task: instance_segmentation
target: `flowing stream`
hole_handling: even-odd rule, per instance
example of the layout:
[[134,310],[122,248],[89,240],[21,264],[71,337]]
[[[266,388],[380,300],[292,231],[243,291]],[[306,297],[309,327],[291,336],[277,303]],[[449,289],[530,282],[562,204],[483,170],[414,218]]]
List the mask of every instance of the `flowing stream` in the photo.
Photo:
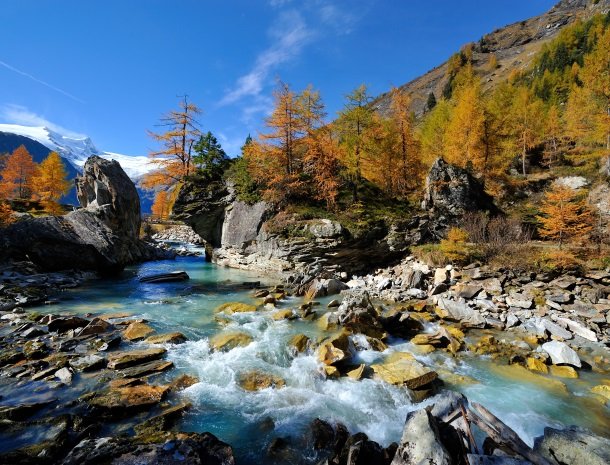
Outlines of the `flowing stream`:
[[[60,294],[60,304],[40,310],[56,313],[63,311],[79,314],[127,312],[134,317],[146,319],[159,332],[181,331],[189,338],[187,343],[167,346],[169,358],[177,369],[160,376],[168,381],[181,372],[197,376],[200,382],[183,391],[182,396],[194,405],[177,427],[186,431],[209,431],[233,446],[240,463],[260,463],[271,440],[276,437],[299,438],[315,417],[345,424],[352,433],[361,431],[384,446],[399,440],[407,413],[433,401],[429,399],[420,404],[412,402],[406,389],[370,379],[356,381],[346,378],[327,380],[320,374],[320,367],[314,355],[291,356],[287,342],[294,334],[303,333],[315,341],[326,335],[313,320],[274,321],[271,316],[277,310],[263,309],[256,312],[231,315],[227,325],[215,321],[214,309],[222,303],[233,301],[260,303],[240,284],[260,280],[263,285],[273,283],[253,273],[218,267],[199,258],[187,257],[165,262],[151,262],[126,270],[120,279],[93,281],[86,286]],[[560,379],[566,388],[560,387],[547,376],[523,376],[484,357],[466,354],[454,358],[441,351],[422,356],[415,345],[399,340],[391,340],[389,349],[381,353],[370,349],[357,352],[361,362],[370,363],[382,360],[394,351],[410,351],[422,362],[434,368],[451,383],[446,386],[464,393],[472,400],[482,403],[518,432],[529,444],[546,426],[581,425],[608,436],[610,421],[610,410],[590,395],[590,387],[600,383],[603,375],[582,371],[579,380]],[[242,390],[237,381],[239,375],[252,370],[259,370],[280,376],[286,381],[286,387],[252,392]],[[248,345],[225,352],[212,352],[209,346],[209,338],[219,332],[236,330],[250,334],[254,341]],[[187,283],[143,284],[137,280],[141,275],[184,269],[192,277]],[[301,303],[300,299],[290,298],[277,306],[281,308],[293,308]],[[315,308],[319,316],[325,312],[328,299],[321,299],[321,305]]]

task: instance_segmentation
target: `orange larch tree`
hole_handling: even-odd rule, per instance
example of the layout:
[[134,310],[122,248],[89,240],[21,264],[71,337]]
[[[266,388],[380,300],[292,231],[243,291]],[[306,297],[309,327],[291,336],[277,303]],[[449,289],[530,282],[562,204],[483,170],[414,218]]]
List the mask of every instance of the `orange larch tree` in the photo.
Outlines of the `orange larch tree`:
[[391,93],[390,112],[390,117],[394,138],[391,149],[396,155],[398,166],[394,167],[392,172],[399,172],[395,184],[396,193],[404,196],[412,189],[420,183],[420,179],[423,169],[421,162],[418,145],[414,135],[414,117],[411,107],[411,99],[409,95],[397,88],[392,88]]
[[151,211],[154,217],[162,220],[167,218],[169,214],[169,198],[168,193],[164,190],[159,190],[155,195],[154,201],[151,208]]
[[248,168],[253,179],[259,179],[264,187],[263,196],[268,200],[274,202],[280,202],[294,196],[300,195],[304,186],[302,178],[303,166],[303,158],[299,151],[305,132],[304,119],[300,100],[287,84],[280,82],[278,88],[274,93],[275,104],[271,115],[266,121],[266,126],[270,132],[259,134],[259,140],[250,142],[244,151],[244,157],[247,162]]
[[485,172],[485,146],[484,142],[485,126],[485,116],[479,80],[474,78],[471,82],[466,82],[458,87],[455,93],[455,104],[446,134],[446,153],[447,161],[462,167],[470,164],[479,172]]
[[59,154],[55,152],[51,152],[39,165],[32,179],[32,185],[35,195],[40,198],[43,205],[48,212],[54,214],[58,214],[62,212],[59,202],[62,196],[66,195],[70,188],[70,183],[67,179],[67,172]]
[[542,226],[539,230],[540,235],[546,238],[558,241],[559,248],[560,250],[565,242],[578,237],[585,237],[592,229],[592,225],[593,219],[591,211],[583,199],[581,199],[578,192],[571,188],[556,182],[545,194],[541,209],[542,215],[537,217]]
[[171,186],[193,172],[193,157],[192,153],[194,144],[200,139],[201,133],[196,117],[201,113],[201,109],[189,101],[186,95],[179,103],[179,109],[171,111],[161,119],[160,126],[166,128],[166,132],[158,133],[150,131],[149,135],[156,141],[161,144],[161,149],[149,154],[157,168],[145,177],[144,182],[145,187]]
[[538,145],[542,139],[544,119],[543,106],[542,101],[535,96],[531,90],[525,87],[522,87],[517,90],[510,113],[511,115],[511,126],[515,148],[520,155],[522,164],[522,175],[526,175],[527,156],[531,149]]
[[308,86],[298,97],[299,109],[301,120],[305,135],[302,139],[302,144],[305,150],[303,160],[304,172],[310,176],[313,183],[313,195],[316,200],[326,201],[327,208],[331,209],[335,207],[340,185],[339,172],[339,150],[338,141],[331,126],[325,125],[324,120],[326,116],[324,104],[321,99],[319,92]]
[[6,159],[4,168],[0,172],[0,176],[2,179],[0,189],[3,196],[7,198],[30,199],[32,192],[32,180],[36,173],[37,167],[30,154],[22,144]]

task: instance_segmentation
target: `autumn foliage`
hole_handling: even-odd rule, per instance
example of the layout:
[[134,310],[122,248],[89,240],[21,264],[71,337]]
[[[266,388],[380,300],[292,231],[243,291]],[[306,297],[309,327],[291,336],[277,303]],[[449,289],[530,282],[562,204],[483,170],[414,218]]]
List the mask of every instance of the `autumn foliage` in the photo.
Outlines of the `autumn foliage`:
[[541,209],[542,215],[537,218],[542,225],[538,232],[544,237],[556,241],[561,249],[564,244],[575,238],[584,238],[592,229],[592,214],[585,202],[574,189],[557,183],[555,183],[545,194]]
[[67,194],[70,188],[70,183],[67,179],[67,173],[59,155],[55,152],[51,152],[38,166],[32,180],[33,190],[47,211],[54,214],[61,214],[63,211],[59,204],[61,197]]
[[23,145],[19,147],[6,159],[4,167],[0,173],[2,179],[1,190],[1,194],[6,198],[29,199],[33,192],[33,187],[32,183],[37,171],[37,167],[32,157]]

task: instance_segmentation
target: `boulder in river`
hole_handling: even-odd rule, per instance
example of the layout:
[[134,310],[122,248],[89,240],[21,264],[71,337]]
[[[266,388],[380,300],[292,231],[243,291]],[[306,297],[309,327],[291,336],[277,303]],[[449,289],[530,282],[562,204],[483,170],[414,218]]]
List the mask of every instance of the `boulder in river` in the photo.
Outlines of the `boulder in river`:
[[578,354],[565,343],[558,341],[550,341],[541,346],[544,351],[550,355],[553,364],[558,365],[565,364],[580,368],[581,368],[582,364]]
[[148,245],[139,239],[141,221],[139,197],[135,186],[118,163],[92,155],[85,163],[82,175],[76,178],[77,195],[82,208],[66,215],[31,218],[19,221],[0,231],[0,259],[28,259],[44,270],[59,270],[72,269],[93,270],[103,274],[111,274],[121,271],[126,265],[153,258],[168,257],[171,253],[163,252]]

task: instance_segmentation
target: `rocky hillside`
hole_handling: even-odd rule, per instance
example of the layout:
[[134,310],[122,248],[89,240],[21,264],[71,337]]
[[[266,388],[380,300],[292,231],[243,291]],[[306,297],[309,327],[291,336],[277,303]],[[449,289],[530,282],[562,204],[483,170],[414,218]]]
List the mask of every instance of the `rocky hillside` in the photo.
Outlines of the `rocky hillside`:
[[[482,37],[477,43],[473,44],[473,65],[483,81],[485,88],[490,88],[497,82],[504,82],[513,71],[526,69],[534,56],[544,44],[555,38],[561,29],[579,19],[586,19],[598,13],[607,13],[610,9],[610,0],[562,0],[547,13],[498,29]],[[412,96],[414,110],[418,115],[423,113],[429,94],[433,92],[437,99],[441,96],[448,81],[447,71],[448,60],[422,76],[410,81],[399,88]],[[382,113],[388,110],[390,99],[387,92],[378,97],[373,103]],[[489,63],[492,56],[496,57],[498,64],[496,69],[490,70]]]
[[173,218],[187,223],[205,240],[208,258],[214,262],[226,266],[281,274],[303,292],[315,277],[330,278],[345,278],[349,273],[362,272],[400,260],[407,252],[410,246],[436,240],[443,236],[448,225],[469,211],[496,211],[492,199],[485,193],[482,185],[465,170],[448,164],[440,158],[431,168],[426,185],[423,210],[414,211],[409,218],[394,217],[371,223],[358,229],[348,222],[329,218],[330,214],[303,217],[261,201],[251,204],[238,199],[233,186],[226,182],[207,183],[195,178],[183,184],[173,208]]

